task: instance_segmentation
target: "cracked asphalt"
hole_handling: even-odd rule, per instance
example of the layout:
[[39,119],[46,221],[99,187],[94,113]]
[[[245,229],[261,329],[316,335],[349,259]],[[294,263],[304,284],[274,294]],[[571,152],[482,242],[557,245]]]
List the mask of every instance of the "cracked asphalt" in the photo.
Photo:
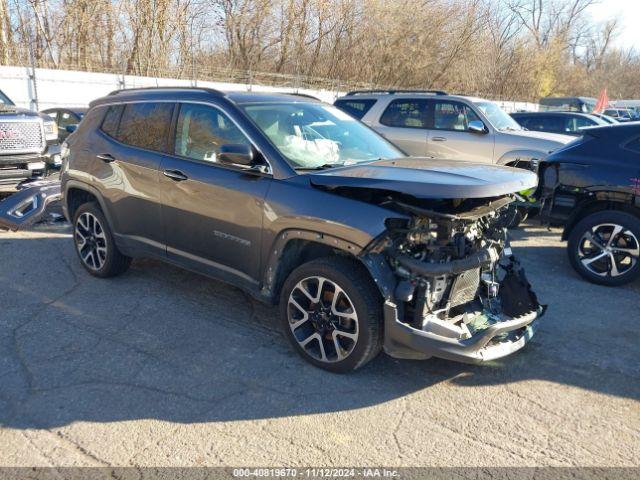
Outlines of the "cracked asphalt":
[[428,466],[640,466],[640,282],[613,290],[583,282],[569,267],[559,234],[533,225],[515,233],[514,250],[519,255],[541,300],[550,307],[533,342],[515,356],[483,366],[467,366],[439,360],[399,362],[383,355],[355,374],[339,376],[318,370],[301,361],[275,329],[275,309],[257,303],[235,288],[155,261],[140,260],[122,277],[102,281],[87,275],[76,259],[67,226],[58,224],[18,233],[0,233],[0,466],[352,466],[357,465]]

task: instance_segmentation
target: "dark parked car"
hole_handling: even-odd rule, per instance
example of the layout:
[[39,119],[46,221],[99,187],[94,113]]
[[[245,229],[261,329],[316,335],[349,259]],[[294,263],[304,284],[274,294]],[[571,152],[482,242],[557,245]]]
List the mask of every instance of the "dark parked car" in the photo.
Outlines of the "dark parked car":
[[15,192],[19,184],[26,181],[44,177],[51,169],[59,167],[61,163],[60,148],[57,137],[57,129],[54,121],[46,115],[18,107],[6,95],[0,91],[0,193]]
[[58,138],[60,142],[64,141],[76,128],[86,113],[87,109],[85,108],[52,108],[41,111],[43,113],[48,115],[55,120],[58,128]]
[[568,135],[579,136],[583,134],[582,129],[586,127],[601,126],[608,125],[608,122],[594,115],[572,112],[519,112],[510,114],[520,125],[528,130],[555,133],[560,133]]
[[545,97],[538,100],[542,111],[569,111],[587,113],[591,113],[594,109],[597,103],[596,98],[586,97]]
[[628,109],[622,108],[610,108],[605,110],[604,109],[604,114],[616,119],[620,122],[629,122],[638,120],[636,113]]
[[523,347],[531,337],[543,312],[509,246],[500,217],[516,192],[537,185],[536,175],[522,169],[405,157],[396,147],[361,123],[332,106],[298,96],[279,94],[223,93],[206,89],[163,88],[120,91],[94,102],[75,134],[69,137],[69,153],[62,170],[63,208],[73,227],[75,247],[82,265],[93,275],[106,278],[126,271],[132,257],[152,256],[238,286],[263,301],[279,303],[282,328],[296,350],[312,364],[334,371],[350,371],[370,361],[382,348],[393,357],[417,359],[434,356],[475,363],[505,356]]
[[550,155],[540,166],[540,184],[539,191],[543,202],[542,215],[551,224],[564,226],[562,238],[568,241],[569,260],[577,272],[589,281],[606,285],[620,285],[631,281],[640,275],[640,124],[619,124],[606,127],[586,130],[584,136],[572,144]]

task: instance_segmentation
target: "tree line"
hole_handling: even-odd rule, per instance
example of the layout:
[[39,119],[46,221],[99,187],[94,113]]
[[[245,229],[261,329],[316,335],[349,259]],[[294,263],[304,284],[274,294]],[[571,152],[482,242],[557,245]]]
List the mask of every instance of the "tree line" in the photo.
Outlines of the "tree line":
[[371,88],[443,89],[453,92],[489,96],[497,99],[534,101],[546,95],[595,95],[606,86],[612,99],[640,97],[640,53],[614,46],[619,29],[614,19],[603,23],[589,16],[588,7],[599,0],[0,0],[0,65],[20,65],[152,76],[238,81],[330,89]]

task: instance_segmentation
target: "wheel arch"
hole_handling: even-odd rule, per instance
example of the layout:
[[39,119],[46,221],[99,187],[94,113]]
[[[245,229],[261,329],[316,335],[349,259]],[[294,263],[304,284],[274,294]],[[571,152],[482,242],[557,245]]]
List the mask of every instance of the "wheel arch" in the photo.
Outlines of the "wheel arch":
[[589,215],[599,212],[609,210],[621,211],[629,213],[640,218],[640,208],[635,206],[631,203],[620,199],[619,194],[616,196],[614,192],[598,192],[594,198],[579,203],[573,213],[565,223],[561,238],[565,241],[568,239],[574,227],[583,219]]
[[394,276],[381,254],[372,254],[356,244],[340,238],[318,232],[291,229],[281,232],[278,236],[269,254],[265,267],[262,294],[270,299],[272,303],[277,303],[283,284],[291,272],[300,265],[319,258],[333,256],[341,256],[353,259],[363,266],[372,278],[385,298],[391,295],[393,289],[389,279]]
[[98,190],[91,186],[81,182],[70,180],[65,183],[64,190],[64,197],[63,202],[65,213],[68,219],[71,223],[76,210],[84,203],[91,201],[95,201],[98,203],[108,222],[112,225],[112,220],[108,210]]

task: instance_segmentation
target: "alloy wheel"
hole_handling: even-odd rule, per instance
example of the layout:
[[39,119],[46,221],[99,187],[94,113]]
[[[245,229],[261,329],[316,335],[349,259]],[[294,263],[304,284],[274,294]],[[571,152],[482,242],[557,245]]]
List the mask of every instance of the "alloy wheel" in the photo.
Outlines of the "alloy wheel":
[[583,266],[590,272],[599,276],[610,277],[618,277],[625,274],[635,266],[640,257],[640,244],[637,237],[628,229],[620,225],[612,223],[597,224],[584,233],[578,244],[578,257]]
[[77,250],[82,261],[87,267],[93,270],[99,270],[105,265],[107,254],[107,244],[105,232],[97,217],[89,212],[85,212],[79,216],[76,223],[74,237]]
[[295,339],[308,355],[321,362],[331,363],[344,360],[352,353],[357,343],[359,330],[358,317],[352,301],[343,289],[333,281],[321,276],[306,277],[295,285],[289,296],[287,311],[289,326]]

